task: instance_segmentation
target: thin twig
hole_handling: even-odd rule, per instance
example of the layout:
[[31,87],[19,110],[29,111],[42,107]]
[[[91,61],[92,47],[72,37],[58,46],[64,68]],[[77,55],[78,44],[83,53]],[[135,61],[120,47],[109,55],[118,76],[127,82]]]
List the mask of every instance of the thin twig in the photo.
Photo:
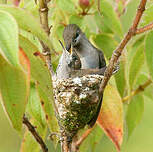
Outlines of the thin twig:
[[143,92],[145,88],[149,86],[152,82],[151,80],[147,80],[144,84],[140,85],[138,88],[131,92],[132,93],[128,96],[125,96],[122,100],[122,102],[125,102],[132,98],[134,96],[141,92]]
[[35,129],[35,127],[29,122],[28,118],[25,117],[25,114],[23,117],[23,124],[25,124],[26,125],[28,129],[31,133],[35,139],[39,144],[40,145],[43,152],[48,152],[48,149],[42,138],[41,138]]
[[100,8],[100,0],[98,0],[97,3],[97,8],[99,13],[103,18],[103,15]]
[[151,23],[143,27],[136,30],[135,34],[140,34],[150,30],[153,29],[153,23]]
[[102,94],[110,78],[111,77],[116,64],[118,61],[119,57],[120,57],[122,52],[126,45],[132,37],[133,36],[134,36],[139,22],[145,9],[145,7],[147,0],[141,0],[140,4],[137,11],[135,18],[131,27],[126,35],[117,48],[113,53],[110,61],[108,67],[105,72],[104,77],[100,85],[100,87],[99,92],[102,97]]
[[120,0],[115,0],[115,8],[114,9],[118,16],[119,17],[120,16],[119,7],[118,9]]
[[[47,5],[48,1],[46,0],[39,0],[39,4],[40,6],[39,10],[40,18],[40,22],[42,26],[42,27],[49,37],[50,33],[50,28],[48,24],[48,7]],[[48,46],[47,46],[42,42],[44,41],[40,41],[41,44],[43,48],[43,53],[45,57],[46,61],[46,63],[51,74],[52,75],[54,75],[53,66],[52,68],[51,59],[51,52]]]
[[[124,12],[125,12],[127,4],[128,5],[128,3],[130,2],[130,0],[122,0],[123,8],[121,12],[119,12],[119,8],[115,8],[116,13],[117,13],[118,17],[119,17],[124,14]],[[117,2],[117,7],[118,7],[119,4],[119,1],[118,0],[115,1]],[[117,9],[117,10],[116,10]]]
[[75,146],[75,149],[76,151],[79,150],[80,145],[82,144],[84,140],[85,140],[95,127],[91,128],[85,131],[85,132],[80,138],[77,142],[76,140]]

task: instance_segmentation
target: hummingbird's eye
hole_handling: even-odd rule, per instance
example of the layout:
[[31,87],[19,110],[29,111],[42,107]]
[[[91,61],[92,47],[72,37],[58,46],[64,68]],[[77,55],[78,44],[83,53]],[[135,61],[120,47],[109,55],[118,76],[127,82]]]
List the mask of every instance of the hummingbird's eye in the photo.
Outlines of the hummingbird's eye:
[[76,39],[79,35],[79,31],[77,31],[75,37]]
[[73,46],[77,45],[80,33],[79,30],[77,31],[76,32],[73,38],[72,39]]

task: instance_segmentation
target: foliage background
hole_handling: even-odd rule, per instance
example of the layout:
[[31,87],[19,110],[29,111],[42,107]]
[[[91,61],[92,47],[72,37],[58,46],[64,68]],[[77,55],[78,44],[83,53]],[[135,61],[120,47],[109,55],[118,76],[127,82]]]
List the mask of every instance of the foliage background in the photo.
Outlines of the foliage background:
[[[152,119],[153,111],[152,109],[153,105],[153,101],[150,99],[146,97],[145,98],[145,105],[143,117],[139,125],[136,127],[127,143],[124,143],[122,149],[123,147],[122,152],[142,152],[146,151],[148,152],[152,152],[153,146],[152,142],[153,140],[153,132],[152,127],[153,129],[153,123]],[[18,152],[20,148],[21,141],[16,131],[11,127],[5,114],[0,104],[0,147],[0,152]],[[99,150],[97,145],[97,151],[100,152],[104,151],[107,152],[116,152],[114,146],[108,138],[109,137],[103,136],[102,135],[100,142],[99,141],[100,147],[99,145],[100,149]]]
[[[126,33],[132,22],[132,20],[136,12],[136,9],[140,0],[131,0],[126,7],[125,13],[118,19],[113,7],[115,7],[113,0],[108,1],[102,0],[101,9],[102,13],[102,17],[99,15],[96,6],[98,5],[93,5],[88,13],[94,13],[94,15],[86,15],[82,17],[75,14],[81,12],[81,8],[79,8],[77,1],[73,0],[64,0],[62,1],[58,0],[54,1],[56,7],[51,4],[49,15],[49,23],[53,25],[53,28],[51,30],[51,41],[56,51],[61,55],[61,47],[59,44],[58,39],[62,40],[62,32],[65,24],[72,23],[79,24],[91,41],[95,43],[98,47],[102,49],[108,61],[111,56],[112,52],[123,37],[124,34]],[[130,105],[124,103],[124,138],[122,148],[121,148],[123,152],[132,152],[143,151],[152,152],[153,144],[152,145],[153,137],[153,130],[152,132],[153,124],[152,117],[153,113],[152,109],[153,105],[153,94],[153,87],[151,84],[145,91],[140,94],[132,99]],[[115,77],[111,79],[110,83],[118,89],[118,93],[123,97],[129,95],[131,91],[147,80],[149,76],[147,61],[144,55],[144,47],[146,40],[145,35],[146,37],[147,33],[134,37],[125,50],[123,55],[121,59],[121,67],[120,72]],[[17,134],[15,130],[11,127],[1,107],[0,110],[0,152],[11,151],[19,151],[21,142],[20,138]],[[93,147],[95,151],[100,151],[111,152],[116,151],[113,144],[111,142],[97,126],[96,128],[86,140],[81,147],[82,151],[83,151],[84,147],[88,149],[84,150],[84,151],[91,152]],[[25,8],[29,11],[39,20],[38,10],[38,6],[33,1],[24,0],[19,6]],[[152,0],[151,0],[147,4],[148,9],[145,13],[140,24],[140,27],[145,25],[149,23],[153,20],[152,14],[153,10]],[[26,27],[22,26],[22,20],[17,20],[21,25],[20,33],[29,39],[32,43],[36,44],[39,49],[42,48],[38,45],[38,41],[32,36],[26,32]],[[59,55],[58,56],[53,56],[53,65],[55,69],[58,63]],[[120,2],[119,5],[119,12],[121,13],[124,8]],[[95,131],[98,135],[98,139],[94,136]],[[48,146],[52,147],[52,145],[48,142]],[[13,2],[8,1],[9,5]],[[129,130],[129,134],[127,133],[127,129]],[[75,5],[78,9],[74,8]],[[89,2],[92,3],[92,0]],[[90,148],[90,144],[92,145]],[[107,4],[109,5],[102,5]]]

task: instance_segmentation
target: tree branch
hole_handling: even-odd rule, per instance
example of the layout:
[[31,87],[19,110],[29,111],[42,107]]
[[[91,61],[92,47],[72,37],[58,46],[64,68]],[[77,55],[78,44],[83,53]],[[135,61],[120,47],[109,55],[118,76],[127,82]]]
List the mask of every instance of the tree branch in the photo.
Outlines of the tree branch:
[[61,152],[71,152],[71,143],[70,142],[72,141],[69,141],[68,137],[64,131],[62,129],[61,132],[61,138],[62,136],[61,145]]
[[104,77],[100,85],[100,87],[99,92],[102,97],[102,94],[109,80],[112,75],[113,71],[118,60],[121,55],[122,52],[126,45],[132,37],[133,36],[134,36],[137,29],[138,24],[140,20],[145,9],[145,7],[147,0],[141,0],[141,1],[138,8],[135,18],[132,25],[129,30],[127,34],[126,34],[124,38],[116,49],[113,53],[110,61],[108,67],[105,72]]
[[[47,5],[48,1],[46,0],[39,0],[39,4],[40,6],[39,10],[40,18],[40,22],[42,26],[42,27],[49,37],[50,33],[50,29],[48,25],[48,9]],[[47,46],[42,42],[44,41],[40,41],[41,44],[43,48],[43,55],[45,56],[46,62],[46,63],[51,74],[52,75],[54,75],[53,66],[52,68],[51,59],[51,52],[48,46]]]
[[141,92],[143,92],[145,88],[149,86],[152,82],[151,80],[147,80],[144,84],[140,85],[138,88],[131,92],[132,93],[128,96],[125,96],[122,100],[122,102],[125,102],[132,98],[134,96]]
[[135,34],[140,34],[150,30],[153,29],[153,23],[151,23],[143,27],[136,30]]
[[80,145],[82,144],[84,140],[85,140],[95,127],[91,128],[85,131],[84,133],[80,138],[80,139],[75,142],[75,151],[79,150]]
[[39,144],[40,145],[43,152],[48,152],[48,149],[42,138],[41,138],[35,129],[35,127],[29,122],[28,118],[25,117],[25,114],[23,117],[23,124],[25,124],[26,125],[28,129],[31,133],[35,139]]

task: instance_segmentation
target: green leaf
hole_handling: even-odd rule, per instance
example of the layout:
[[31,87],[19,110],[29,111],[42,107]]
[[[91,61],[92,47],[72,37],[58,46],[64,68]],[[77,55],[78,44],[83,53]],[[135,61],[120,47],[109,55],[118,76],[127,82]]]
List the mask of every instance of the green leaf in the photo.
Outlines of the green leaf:
[[21,131],[22,125],[22,118],[25,111],[26,103],[28,98],[29,88],[28,80],[27,76],[24,72],[17,68],[11,65],[0,55],[0,91],[4,107],[10,119],[13,126],[17,131]]
[[[40,146],[37,141],[36,141],[31,133],[32,132],[28,132],[30,131],[26,128],[26,129],[22,142],[20,151],[23,152],[40,152],[41,149]],[[32,120],[31,122],[32,124],[35,128],[38,133],[42,138],[44,140],[46,136],[47,132],[47,127],[42,127],[39,123],[39,122]]]
[[0,11],[0,23],[1,21],[0,26],[0,53],[12,64],[16,66],[19,65],[18,52],[18,28],[17,24],[15,20],[9,13],[2,11]]
[[113,39],[114,38],[110,36],[105,34],[98,34],[100,35],[95,35],[97,36],[93,37],[93,40],[97,46],[98,47],[103,51],[107,59],[109,59],[111,56],[113,51],[116,47],[117,46],[117,42]]
[[116,12],[114,10],[113,6],[106,0],[101,0],[100,3],[101,1],[100,5],[100,9],[103,16],[102,19],[103,17],[103,21],[105,25],[107,22],[107,26],[111,29],[112,29],[113,32],[119,36],[122,36],[122,30],[120,21],[118,17],[117,16]]
[[[62,38],[64,27],[63,25],[58,25],[60,26],[56,26],[58,27],[54,30],[55,31],[53,35],[56,35],[58,40],[62,40],[64,38]],[[54,28],[55,28],[55,27],[54,26]],[[58,42],[59,44],[59,41]],[[53,31],[52,31],[52,32],[53,32]]]
[[123,27],[124,33],[126,33],[130,27],[133,21],[134,17],[136,13],[137,8],[139,4],[140,0],[131,0],[126,7],[126,11],[125,12],[121,17],[121,22]]
[[52,50],[53,48],[52,44],[47,35],[41,27],[41,26],[38,19],[34,18],[34,16],[27,11],[26,11],[23,9],[22,9],[15,7],[8,6],[4,5],[0,5],[0,10],[3,10],[9,12],[16,20],[18,24],[19,28],[20,28],[26,31],[30,32],[35,36],[39,38],[41,40]]
[[[59,130],[57,120],[55,116],[55,113],[53,105],[54,105],[53,100],[53,94],[51,99],[48,95],[48,92],[45,92],[41,87],[41,85],[38,85],[37,87],[38,91],[41,101],[42,106],[45,112],[45,116],[47,121],[49,125],[50,130],[53,132],[58,132],[58,128]],[[49,90],[50,92],[51,95],[53,90]]]
[[152,42],[153,36],[153,31],[152,31],[149,33],[148,34],[145,41],[145,52],[146,60],[150,75],[152,80],[153,80],[153,40]]
[[108,23],[106,23],[105,18],[104,20],[104,16],[103,18],[97,11],[94,15],[94,19],[98,27],[100,32],[107,33],[111,33],[112,35],[113,32],[111,28],[109,26],[108,28]]
[[92,131],[89,135],[81,145],[79,150],[81,151],[79,152],[94,152],[97,144],[99,143],[101,138],[102,138],[103,134],[103,132],[99,126],[97,125]]
[[[89,28],[90,32],[95,33],[97,33],[97,25],[95,21],[94,16],[92,16],[86,15],[84,18],[84,23],[82,23],[86,25],[84,26],[87,26]],[[91,25],[91,23],[92,23],[92,24]]]
[[69,0],[61,0],[63,1],[59,0],[56,0],[56,2],[60,9],[68,12],[71,13],[75,12],[75,10],[76,10],[73,2],[72,1],[72,0],[67,1]]
[[148,6],[144,13],[143,17],[142,15],[142,19],[143,23],[142,21],[141,26],[144,26],[152,22],[153,20],[153,14],[152,16],[153,12],[153,5],[149,5],[151,6]]
[[6,0],[0,0],[0,4],[5,4],[6,2]]
[[71,24],[77,24],[80,28],[82,26],[83,22],[83,17],[78,16],[76,15],[72,15],[71,17],[70,15],[69,22]]
[[142,96],[140,95],[135,95],[137,96],[133,97],[128,106],[127,114],[126,116],[126,120],[128,128],[128,137],[130,137],[132,133],[135,128],[139,123],[142,118],[144,110],[144,101]]
[[119,71],[115,74],[115,77],[116,85],[121,97],[125,96],[124,95],[124,93],[127,87],[126,80],[125,66],[126,62],[125,64],[126,60],[124,55],[123,54],[122,59],[120,62],[120,67]]
[[29,100],[27,105],[27,109],[28,113],[30,113],[34,120],[35,119],[42,127],[46,125],[45,116],[44,112],[41,106],[39,95],[35,87],[35,84],[31,84],[30,93]]
[[148,77],[149,78],[146,73],[147,72],[143,72],[142,74],[141,72],[137,78],[136,84],[136,88],[137,88],[141,85],[147,82],[145,81],[148,81]]
[[120,149],[123,139],[123,106],[121,98],[117,90],[117,89],[110,85],[107,85],[107,86],[104,93],[103,102],[101,110],[97,120],[98,125],[101,127],[106,134],[116,147],[117,150],[120,151]]
[[129,69],[129,81],[130,89],[132,90],[134,85],[135,85],[136,80],[138,75],[141,70],[142,65],[144,64],[144,45],[141,45],[136,51],[131,61]]
[[151,85],[146,88],[145,87],[144,94],[144,95],[151,99],[152,101],[153,97],[153,92],[152,94],[153,88],[153,84]]
[[142,36],[143,35],[139,35],[135,37],[132,38],[134,38],[131,45],[130,44],[128,48],[127,46],[127,51],[128,49],[127,54],[127,67],[126,68],[128,69],[126,73],[127,73],[128,76],[129,74],[129,65],[130,65],[133,58],[138,49],[144,44],[144,40],[145,36],[144,35]]
[[42,89],[39,91],[39,95],[41,100],[41,102],[43,106],[49,127],[53,132],[57,132],[58,128],[57,120],[56,120],[55,116],[53,103],[54,103],[53,93],[52,82],[51,76],[45,63],[41,57],[41,56],[34,55],[35,53],[39,53],[39,52],[38,48],[29,41],[29,40],[22,36],[19,36],[19,40],[21,48],[24,50],[30,61],[31,65],[31,74],[33,79],[34,79],[37,84],[38,88]]

